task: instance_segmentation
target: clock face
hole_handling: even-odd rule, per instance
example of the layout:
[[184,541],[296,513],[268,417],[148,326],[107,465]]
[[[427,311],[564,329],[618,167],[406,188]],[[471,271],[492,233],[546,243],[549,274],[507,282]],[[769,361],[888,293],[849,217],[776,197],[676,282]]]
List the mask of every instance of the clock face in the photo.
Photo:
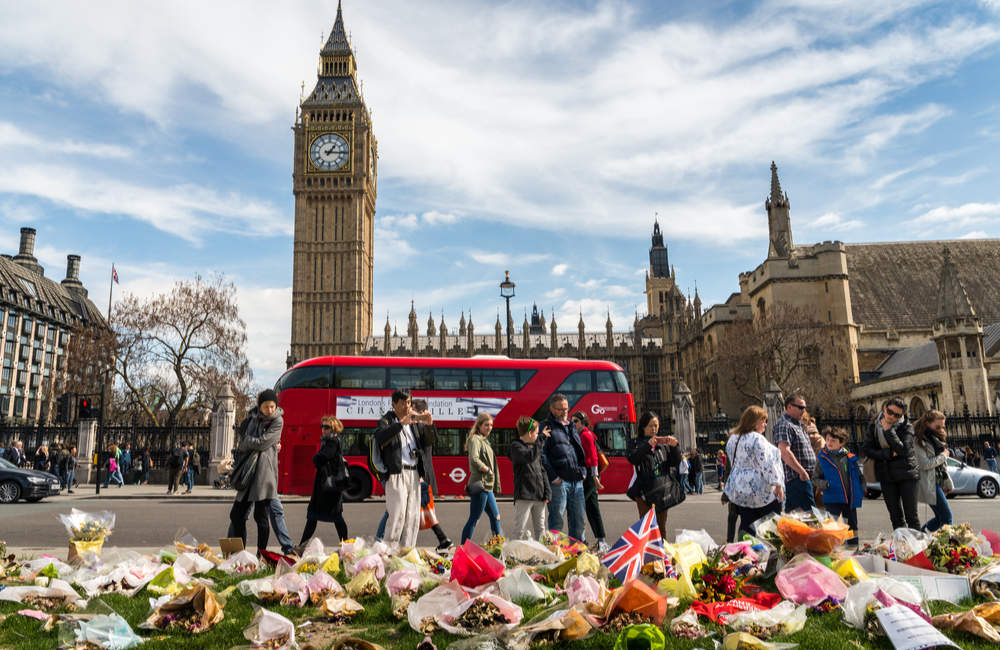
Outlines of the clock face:
[[319,136],[313,141],[310,147],[310,157],[314,165],[321,170],[330,171],[339,169],[347,163],[349,155],[349,146],[347,141],[339,135],[334,133],[327,133]]

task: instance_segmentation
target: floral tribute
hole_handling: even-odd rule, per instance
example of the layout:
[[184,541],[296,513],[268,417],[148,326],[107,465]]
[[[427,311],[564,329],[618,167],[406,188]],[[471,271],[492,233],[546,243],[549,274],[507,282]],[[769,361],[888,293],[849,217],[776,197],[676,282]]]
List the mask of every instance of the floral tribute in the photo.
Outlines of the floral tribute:
[[927,557],[937,570],[955,574],[964,574],[986,563],[986,559],[981,556],[974,546],[979,540],[969,524],[965,523],[959,526],[945,525],[935,532],[932,540],[926,550]]

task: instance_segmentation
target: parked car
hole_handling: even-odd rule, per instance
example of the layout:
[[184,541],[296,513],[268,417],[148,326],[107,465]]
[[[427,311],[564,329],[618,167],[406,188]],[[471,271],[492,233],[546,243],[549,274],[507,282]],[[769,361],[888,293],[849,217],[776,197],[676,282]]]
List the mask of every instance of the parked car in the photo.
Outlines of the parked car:
[[0,503],[14,503],[21,499],[31,502],[37,502],[47,496],[59,495],[61,488],[59,478],[50,473],[27,469],[18,468],[4,459],[0,459]]
[[[952,496],[978,494],[980,498],[994,499],[1000,491],[1000,474],[986,470],[973,467],[953,458],[947,458],[946,461],[949,474],[955,486],[955,490],[947,496]],[[871,498],[876,498],[882,494],[879,482],[872,482],[867,484],[867,495]]]

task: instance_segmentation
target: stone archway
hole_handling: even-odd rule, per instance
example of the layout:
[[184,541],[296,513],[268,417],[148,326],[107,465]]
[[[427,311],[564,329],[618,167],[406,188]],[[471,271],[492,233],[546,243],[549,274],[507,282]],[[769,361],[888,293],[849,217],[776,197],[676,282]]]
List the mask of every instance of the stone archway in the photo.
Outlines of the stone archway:
[[909,405],[908,415],[911,420],[915,420],[922,416],[927,411],[923,400],[918,396],[912,398]]

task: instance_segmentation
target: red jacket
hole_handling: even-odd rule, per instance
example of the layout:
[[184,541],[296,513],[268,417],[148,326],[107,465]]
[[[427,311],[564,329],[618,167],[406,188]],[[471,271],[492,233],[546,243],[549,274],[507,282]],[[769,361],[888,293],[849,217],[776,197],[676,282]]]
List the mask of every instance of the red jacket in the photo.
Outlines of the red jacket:
[[596,439],[595,435],[588,427],[583,427],[580,432],[580,438],[584,452],[584,462],[588,476],[597,476],[598,458]]

